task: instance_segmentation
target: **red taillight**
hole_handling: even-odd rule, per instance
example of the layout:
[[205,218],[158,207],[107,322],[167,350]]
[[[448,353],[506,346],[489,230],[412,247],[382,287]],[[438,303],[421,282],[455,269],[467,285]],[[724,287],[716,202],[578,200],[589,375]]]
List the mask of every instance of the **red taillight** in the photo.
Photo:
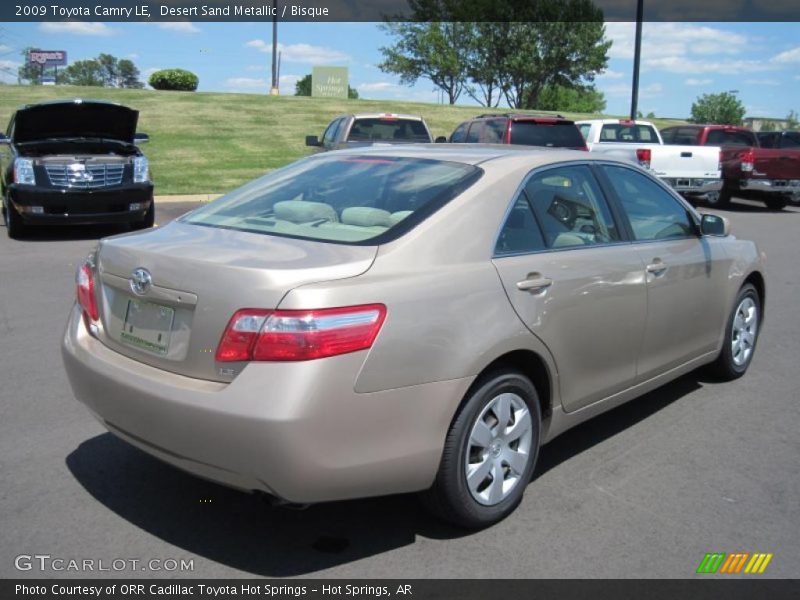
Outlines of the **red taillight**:
[[94,277],[91,265],[86,261],[78,270],[76,278],[77,300],[85,315],[92,321],[97,321],[99,317],[99,313],[96,299]]
[[339,308],[307,310],[284,310],[268,311],[256,309],[244,309],[236,312],[229,322],[216,353],[216,360],[221,362],[238,361],[303,361],[339,355],[370,348],[379,332],[386,315],[386,307],[381,304],[374,304]]
[[750,148],[742,153],[740,156],[741,162],[741,170],[744,172],[751,172],[754,170],[755,154],[752,148]]
[[636,155],[639,165],[647,169],[650,169],[652,151],[648,148],[649,149],[640,149],[642,148],[636,150]]

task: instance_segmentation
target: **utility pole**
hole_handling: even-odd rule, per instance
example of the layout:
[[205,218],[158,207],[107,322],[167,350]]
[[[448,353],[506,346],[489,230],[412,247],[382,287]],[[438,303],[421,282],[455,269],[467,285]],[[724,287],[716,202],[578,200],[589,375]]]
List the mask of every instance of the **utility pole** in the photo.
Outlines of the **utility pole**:
[[277,38],[277,0],[273,0],[273,14],[272,37],[272,80],[270,92],[270,95],[276,96],[279,95],[278,78],[278,73]]
[[641,51],[642,25],[643,23],[643,8],[644,0],[637,0],[636,24],[635,39],[635,48],[633,72],[632,91],[631,102],[630,119],[634,121],[637,117],[638,109],[639,78]]

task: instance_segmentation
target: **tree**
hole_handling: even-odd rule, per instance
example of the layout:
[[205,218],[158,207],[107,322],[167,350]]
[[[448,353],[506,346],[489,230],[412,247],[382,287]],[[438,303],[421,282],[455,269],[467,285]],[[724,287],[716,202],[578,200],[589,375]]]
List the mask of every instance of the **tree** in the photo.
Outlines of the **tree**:
[[540,94],[537,104],[534,108],[539,110],[587,113],[596,113],[603,112],[606,107],[606,101],[603,93],[596,89],[594,85],[571,87],[552,85],[544,88]]
[[106,80],[106,74],[102,65],[94,59],[76,61],[63,70],[62,82],[70,85],[104,87]]
[[428,79],[438,88],[445,92],[451,105],[456,102],[464,90],[467,82],[468,58],[472,42],[471,37],[473,27],[470,23],[456,22],[435,22],[387,23],[381,27],[397,40],[392,46],[379,48],[385,59],[378,65],[382,71],[399,75],[401,84],[413,85],[420,78]]
[[34,48],[26,47],[21,52],[23,59],[22,65],[18,67],[17,77],[20,84],[24,84],[37,85],[41,84],[42,70],[40,66],[28,62],[28,54]]
[[[308,74],[297,81],[295,85],[295,96],[312,96],[312,74]],[[359,92],[354,88],[348,85],[348,99],[359,99]]]
[[100,53],[95,60],[100,67],[105,88],[106,87],[118,87],[119,73],[118,59],[110,54]]
[[118,87],[127,88],[140,89],[144,87],[144,83],[139,80],[140,75],[140,71],[130,59],[121,59],[118,63]]
[[798,114],[794,110],[790,110],[785,119],[786,123],[786,129],[791,130],[796,130],[800,128],[800,121],[798,121]]
[[739,125],[743,122],[745,114],[745,107],[734,92],[724,92],[716,94],[702,94],[691,106],[691,121],[696,123]]

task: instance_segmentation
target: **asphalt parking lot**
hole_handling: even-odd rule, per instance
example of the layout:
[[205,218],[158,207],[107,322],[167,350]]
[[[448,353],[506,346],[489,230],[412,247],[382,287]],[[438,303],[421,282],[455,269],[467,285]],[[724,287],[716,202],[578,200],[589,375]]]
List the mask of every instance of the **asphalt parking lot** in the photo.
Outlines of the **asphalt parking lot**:
[[[768,258],[766,320],[753,364],[743,380],[720,384],[697,372],[566,433],[544,448],[535,477],[518,511],[503,523],[481,532],[468,534],[441,524],[425,514],[412,495],[319,505],[303,511],[270,508],[256,498],[182,474],[110,436],[73,397],[62,367],[59,343],[73,297],[75,268],[100,237],[120,231],[112,229],[39,230],[24,241],[11,241],[0,228],[0,540],[0,577],[177,576],[210,578],[247,576],[521,578],[691,577],[706,552],[767,552],[775,554],[764,576],[800,578],[800,211],[795,207],[776,214],[755,204],[743,203],[720,213],[731,218],[735,235],[756,240]],[[170,572],[126,568],[120,572],[18,571],[14,565],[16,556],[38,554],[75,560],[154,559],[193,560],[194,571]],[[160,207],[156,221],[162,224],[193,206],[171,203]]]

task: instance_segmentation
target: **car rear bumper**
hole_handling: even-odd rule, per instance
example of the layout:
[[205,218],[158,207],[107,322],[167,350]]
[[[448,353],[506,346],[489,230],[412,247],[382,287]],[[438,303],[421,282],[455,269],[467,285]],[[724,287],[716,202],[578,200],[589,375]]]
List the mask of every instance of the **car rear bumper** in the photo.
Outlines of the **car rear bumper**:
[[[9,187],[9,199],[25,223],[47,225],[74,224],[128,223],[142,220],[153,199],[153,184],[147,183],[91,190],[77,190],[53,189],[13,185]],[[141,205],[131,211],[131,204]]]
[[188,472],[243,490],[258,490],[297,504],[417,491],[430,487],[437,472],[446,433],[455,410],[473,378],[468,378],[371,393],[354,393],[354,382],[364,362],[365,351],[322,360],[293,363],[252,363],[230,384],[188,378],[149,366],[116,353],[94,338],[85,327],[78,307],[73,308],[61,347],[65,365],[74,393],[109,430],[140,449]]
[[800,192],[800,180],[796,179],[792,180],[780,179],[743,179],[739,181],[740,190],[770,193],[783,194],[792,194]]
[[662,180],[676,191],[683,194],[702,195],[715,192],[719,192],[723,187],[723,183],[722,179],[690,178],[663,178]]

